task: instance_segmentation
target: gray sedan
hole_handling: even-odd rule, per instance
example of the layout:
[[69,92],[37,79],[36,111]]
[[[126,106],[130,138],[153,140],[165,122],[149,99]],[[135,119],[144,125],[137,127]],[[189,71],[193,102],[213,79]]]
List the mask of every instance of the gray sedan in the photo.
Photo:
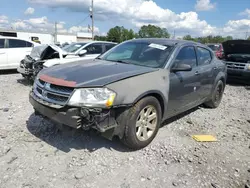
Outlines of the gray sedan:
[[33,106],[36,114],[44,116],[58,123],[75,128],[82,128],[86,130],[92,128],[96,129],[104,136],[110,139],[117,135],[128,147],[135,149],[139,149],[148,145],[155,137],[162,122],[167,119],[202,104],[208,107],[215,108],[219,106],[223,95],[226,79],[226,67],[224,63],[215,57],[211,49],[204,45],[188,41],[161,39],[134,39],[122,43],[113,48],[96,59],[83,62],[81,61],[49,68],[40,72],[36,79],[32,90],[30,93],[30,102]]

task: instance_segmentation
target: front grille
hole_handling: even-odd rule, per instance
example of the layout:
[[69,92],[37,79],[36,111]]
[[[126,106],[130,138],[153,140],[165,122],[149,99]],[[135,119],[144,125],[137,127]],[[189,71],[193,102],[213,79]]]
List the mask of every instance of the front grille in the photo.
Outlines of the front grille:
[[227,68],[232,69],[236,69],[240,70],[244,69],[246,64],[245,63],[233,62],[226,62]]
[[37,78],[34,84],[33,91],[36,96],[47,103],[64,106],[66,104],[74,89],[75,88],[61,86],[53,84],[51,84]]
[[51,85],[51,89],[56,90],[63,92],[66,92],[71,93],[73,90],[73,88],[69,87],[60,86],[56,85]]

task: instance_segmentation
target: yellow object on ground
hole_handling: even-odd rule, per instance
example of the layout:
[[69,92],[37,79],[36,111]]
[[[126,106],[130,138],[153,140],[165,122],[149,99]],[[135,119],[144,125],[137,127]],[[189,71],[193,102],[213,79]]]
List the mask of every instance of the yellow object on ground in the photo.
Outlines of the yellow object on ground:
[[218,140],[214,137],[215,136],[210,135],[192,135],[192,138],[197,141],[200,142],[214,142]]

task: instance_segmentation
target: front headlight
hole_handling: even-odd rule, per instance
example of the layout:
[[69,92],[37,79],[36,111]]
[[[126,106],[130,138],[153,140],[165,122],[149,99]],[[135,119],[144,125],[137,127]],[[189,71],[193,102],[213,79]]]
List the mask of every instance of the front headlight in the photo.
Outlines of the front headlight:
[[246,69],[249,70],[250,70],[250,64],[246,64]]
[[108,108],[112,106],[116,95],[116,93],[106,88],[85,88],[81,89],[76,89],[70,99],[68,103],[68,105],[73,106],[79,106],[98,107],[103,107]]

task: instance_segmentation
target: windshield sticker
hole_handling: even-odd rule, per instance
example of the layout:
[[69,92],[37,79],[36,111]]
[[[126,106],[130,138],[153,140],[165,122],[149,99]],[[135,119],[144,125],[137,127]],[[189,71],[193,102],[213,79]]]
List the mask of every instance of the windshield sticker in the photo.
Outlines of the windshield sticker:
[[161,50],[165,50],[167,47],[162,45],[151,43],[149,46],[149,47],[156,48]]

